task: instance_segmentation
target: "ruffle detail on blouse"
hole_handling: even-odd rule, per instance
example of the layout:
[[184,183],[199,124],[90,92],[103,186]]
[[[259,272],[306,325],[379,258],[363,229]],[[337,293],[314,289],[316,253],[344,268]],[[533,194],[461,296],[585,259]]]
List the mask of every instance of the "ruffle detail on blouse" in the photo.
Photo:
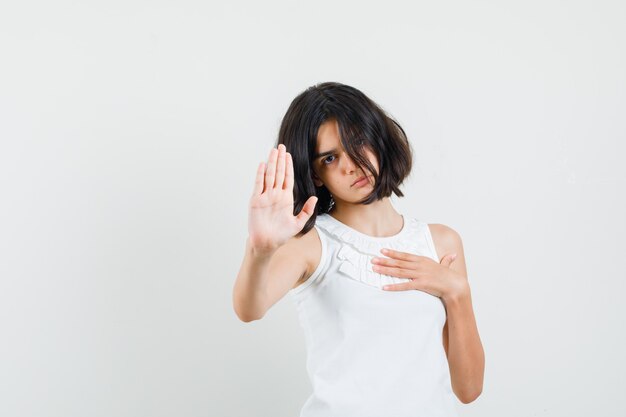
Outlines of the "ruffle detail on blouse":
[[405,225],[402,230],[395,236],[379,238],[366,236],[333,219],[328,219],[323,216],[318,216],[316,224],[334,238],[343,243],[335,254],[339,264],[338,271],[349,278],[364,284],[381,289],[385,285],[402,283],[411,281],[407,278],[401,278],[380,273],[373,271],[372,258],[377,257],[387,257],[379,251],[384,248],[405,252],[417,254],[420,229],[420,223],[415,219],[404,216]]

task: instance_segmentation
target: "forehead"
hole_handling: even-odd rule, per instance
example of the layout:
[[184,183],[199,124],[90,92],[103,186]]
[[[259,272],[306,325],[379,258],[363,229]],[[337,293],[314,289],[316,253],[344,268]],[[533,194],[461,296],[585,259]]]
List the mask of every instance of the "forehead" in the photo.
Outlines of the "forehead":
[[317,137],[316,151],[321,152],[341,146],[339,127],[337,121],[333,119],[328,120],[321,124],[318,130]]

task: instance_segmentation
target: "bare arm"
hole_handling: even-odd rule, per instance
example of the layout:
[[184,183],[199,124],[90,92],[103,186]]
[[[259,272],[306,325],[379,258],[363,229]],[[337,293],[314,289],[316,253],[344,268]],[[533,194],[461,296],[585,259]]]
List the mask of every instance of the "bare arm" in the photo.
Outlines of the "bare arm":
[[242,321],[247,322],[262,318],[267,310],[268,296],[267,292],[268,268],[271,258],[275,251],[263,253],[258,253],[251,245],[249,239],[246,239],[246,245],[244,257],[233,290],[233,303],[234,309],[237,315]]
[[[443,331],[444,346],[448,359],[453,390],[459,399],[465,404],[473,401],[482,393],[484,375],[485,357],[476,322],[473,309],[470,288],[468,283],[464,291],[452,297],[443,300],[446,307],[447,319]],[[447,226],[433,223],[430,227],[438,254],[446,254],[457,253],[456,259],[450,264],[450,268],[457,271],[467,278],[467,273],[462,241],[458,233]]]
[[312,214],[318,197],[311,196],[297,216],[293,215],[294,206],[293,199],[293,166],[290,154],[286,152],[285,146],[281,145],[271,150],[266,170],[265,163],[258,166],[254,190],[250,200],[248,226],[249,236],[246,241],[246,247],[242,264],[233,288],[233,307],[238,317],[246,322],[262,318],[266,311],[288,291],[305,272],[307,268],[307,262],[301,254],[304,239],[295,237],[302,229]]
[[474,401],[482,392],[484,375],[485,358],[474,315],[469,288],[466,294],[457,298],[446,300],[449,346],[448,358],[452,381],[455,393],[462,402],[467,403]]
[[313,258],[321,256],[321,246],[318,238],[314,236],[317,232],[313,229],[301,237],[294,237],[277,249],[270,252],[259,252],[254,250],[248,238],[246,245],[246,250],[242,264],[233,289],[233,303],[235,311],[241,320],[247,322],[261,319],[270,308],[283,297],[290,289],[294,288],[299,280],[306,277],[312,268],[306,256],[310,254]]

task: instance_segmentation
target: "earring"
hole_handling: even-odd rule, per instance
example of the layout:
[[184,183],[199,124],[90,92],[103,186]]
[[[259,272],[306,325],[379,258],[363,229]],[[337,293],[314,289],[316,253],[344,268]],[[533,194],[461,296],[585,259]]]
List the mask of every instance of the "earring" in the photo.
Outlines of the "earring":
[[334,199],[332,195],[330,195],[330,200],[329,209],[328,209],[329,211],[334,207],[335,203]]

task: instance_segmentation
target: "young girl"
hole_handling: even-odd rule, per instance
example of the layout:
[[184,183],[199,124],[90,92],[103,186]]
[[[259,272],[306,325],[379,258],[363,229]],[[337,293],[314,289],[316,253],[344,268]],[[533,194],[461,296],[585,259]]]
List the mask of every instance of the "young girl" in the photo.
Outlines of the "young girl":
[[402,128],[361,91],[346,85],[328,82],[311,87],[293,100],[281,124],[277,147],[271,150],[267,164],[260,162],[249,207],[248,236],[245,255],[233,291],[234,309],[239,318],[246,322],[259,319],[287,293],[295,301],[305,336],[307,351],[307,370],[314,390],[301,410],[300,417],[413,417],[456,416],[455,395],[463,403],[473,402],[483,390],[484,354],[474,316],[461,239],[453,229],[441,224],[429,224],[396,211],[389,198],[392,192],[403,197],[399,186],[410,172],[412,164],[411,147]]

